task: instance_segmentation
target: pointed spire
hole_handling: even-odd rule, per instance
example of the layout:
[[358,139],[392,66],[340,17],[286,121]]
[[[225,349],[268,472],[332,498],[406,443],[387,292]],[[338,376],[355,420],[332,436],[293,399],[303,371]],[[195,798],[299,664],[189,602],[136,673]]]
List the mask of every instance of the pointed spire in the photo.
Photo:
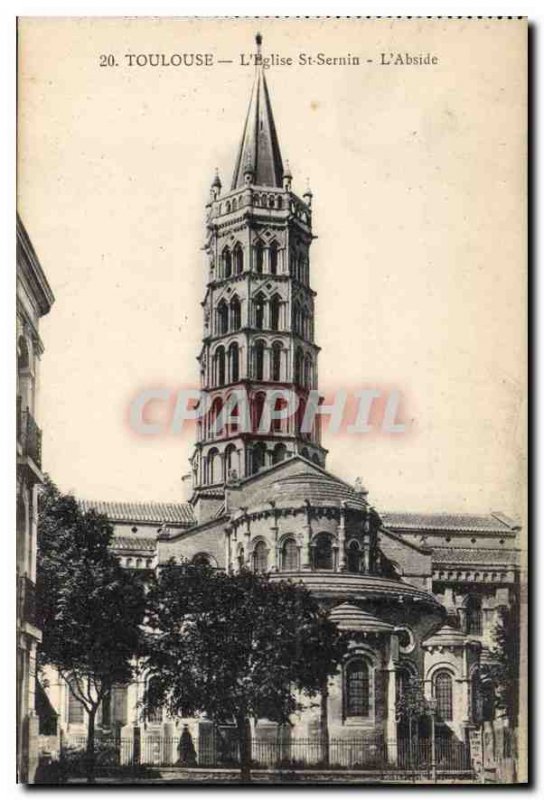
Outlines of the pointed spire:
[[283,165],[267,86],[261,61],[261,53],[262,35],[256,34],[256,73],[241,143],[233,175],[232,189],[239,188],[249,183],[263,186],[282,187]]

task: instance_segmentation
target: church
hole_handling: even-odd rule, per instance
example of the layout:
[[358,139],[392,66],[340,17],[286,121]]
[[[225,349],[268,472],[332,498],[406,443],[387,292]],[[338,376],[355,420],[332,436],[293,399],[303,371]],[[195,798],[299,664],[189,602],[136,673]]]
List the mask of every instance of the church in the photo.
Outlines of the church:
[[[455,742],[467,743],[470,732],[482,726],[495,736],[492,718],[483,711],[480,669],[489,657],[500,609],[513,603],[519,595],[519,525],[502,514],[393,513],[374,508],[364,485],[351,485],[328,471],[318,418],[307,431],[300,422],[311,393],[318,390],[319,347],[314,337],[315,293],[312,287],[311,250],[313,239],[311,190],[296,194],[289,166],[283,161],[263,67],[258,65],[230,187],[224,187],[218,175],[213,179],[207,210],[202,345],[198,357],[202,393],[210,410],[200,419],[191,464],[194,491],[189,502],[176,504],[81,501],[82,508],[106,513],[115,528],[114,549],[126,569],[155,570],[171,559],[192,561],[235,572],[245,567],[278,579],[305,583],[351,640],[348,656],[324,697],[331,741],[386,741],[389,762],[398,763],[404,734],[398,706],[409,684],[417,683],[428,700],[439,732]],[[208,719],[173,720],[159,712],[145,719],[139,705],[147,680],[143,674],[133,685],[116,687],[99,717],[99,731],[131,742],[138,737],[150,763],[174,763],[181,729],[188,725],[201,763],[214,724]],[[85,711],[59,681],[50,680],[47,693],[65,740],[79,742],[85,731]],[[289,741],[308,740],[319,736],[323,711],[310,705],[291,722]],[[280,408],[282,389],[298,397],[298,412],[261,424],[272,390],[279,390],[276,408]],[[259,719],[254,728],[254,741],[274,742],[281,733],[273,722]],[[249,416],[249,426],[241,423],[242,408]]]

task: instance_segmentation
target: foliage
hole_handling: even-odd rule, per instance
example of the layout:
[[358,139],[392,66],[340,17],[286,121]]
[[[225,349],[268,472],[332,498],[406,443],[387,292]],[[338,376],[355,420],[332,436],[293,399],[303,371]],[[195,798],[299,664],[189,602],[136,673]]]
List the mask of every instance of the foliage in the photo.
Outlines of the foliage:
[[49,480],[40,498],[39,513],[37,575],[38,620],[43,636],[39,663],[53,665],[67,682],[71,692],[83,705],[88,715],[89,726],[88,753],[90,779],[94,762],[94,720],[101,701],[115,683],[127,683],[133,675],[133,660],[140,650],[141,630],[145,607],[145,592],[140,579],[122,568],[110,549],[113,529],[107,518],[92,511],[84,513],[73,496],[63,494]]
[[517,725],[518,716],[520,671],[519,652],[520,633],[518,604],[514,602],[510,607],[503,606],[499,610],[499,622],[496,627],[495,632],[496,645],[491,650],[492,661],[487,664],[483,677],[489,677],[494,683],[496,708],[504,710],[513,728]]
[[417,720],[428,714],[428,704],[423,692],[420,680],[414,676],[410,676],[403,686],[403,690],[398,697],[396,703],[396,717],[398,721],[406,721]]
[[346,640],[306,588],[246,571],[235,574],[228,574],[205,567],[170,564],[164,568],[149,595],[150,611],[149,624],[153,632],[146,661],[151,677],[144,700],[148,713],[164,705],[173,716],[189,716],[205,711],[216,723],[237,721],[243,775],[247,778],[250,758],[248,747],[249,720],[264,717],[284,724],[301,706],[300,692],[313,698],[321,691],[329,676],[335,673],[346,647]]

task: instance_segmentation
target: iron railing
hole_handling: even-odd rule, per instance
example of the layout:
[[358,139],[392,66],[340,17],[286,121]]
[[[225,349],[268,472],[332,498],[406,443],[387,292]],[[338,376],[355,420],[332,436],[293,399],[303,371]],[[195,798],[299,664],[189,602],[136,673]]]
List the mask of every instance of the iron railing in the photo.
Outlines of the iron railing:
[[[393,741],[356,738],[347,739],[331,738],[327,744],[319,738],[287,738],[275,741],[253,740],[251,744],[251,760],[253,769],[303,770],[314,769],[363,771],[379,775],[413,777],[417,774],[430,776],[433,766],[437,774],[466,773],[471,771],[470,753],[467,745],[456,740],[436,738],[433,763],[433,748],[431,740],[419,740],[410,743],[404,740]],[[144,733],[132,738],[97,738],[96,751],[96,767],[126,766],[223,768],[227,767],[238,768],[240,763],[238,741],[232,736],[207,736],[194,742],[194,750],[189,754],[181,745],[180,737],[165,737],[159,734]],[[68,763],[84,753],[87,739],[83,736],[68,736],[62,751]]]

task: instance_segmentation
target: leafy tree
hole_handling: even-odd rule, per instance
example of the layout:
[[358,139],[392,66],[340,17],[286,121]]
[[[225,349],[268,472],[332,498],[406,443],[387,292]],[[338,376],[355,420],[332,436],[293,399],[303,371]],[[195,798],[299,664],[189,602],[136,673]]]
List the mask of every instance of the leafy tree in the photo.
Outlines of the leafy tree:
[[495,629],[495,646],[491,650],[492,660],[485,666],[484,677],[490,677],[495,688],[495,698],[496,708],[504,710],[512,727],[517,726],[519,701],[520,659],[519,645],[520,641],[519,608],[518,603],[514,602],[509,607],[504,606],[499,609],[499,621]]
[[429,712],[427,701],[424,694],[421,682],[417,677],[411,675],[402,683],[402,691],[397,693],[396,710],[396,720],[400,724],[402,733],[406,732],[408,736],[408,755],[411,761],[413,757],[413,752],[414,726],[417,733],[423,720],[425,720]]
[[37,601],[39,621],[43,636],[40,652],[40,665],[52,665],[66,681],[70,691],[83,705],[88,716],[88,726],[86,754],[88,780],[94,781],[94,737],[96,713],[102,700],[111,690],[112,684],[129,682],[133,673],[133,660],[140,648],[145,605],[145,593],[141,580],[121,567],[110,549],[113,529],[107,518],[92,511],[83,512],[73,496],[63,494],[49,480],[40,498],[38,536],[37,581]]
[[346,646],[345,639],[304,586],[272,581],[267,577],[246,571],[230,574],[192,565],[175,565],[171,563],[164,568],[149,596],[150,609],[149,624],[153,633],[150,637],[147,661],[151,677],[144,699],[147,714],[163,706],[173,715],[187,716],[205,711],[216,723],[235,721],[238,735],[242,780],[249,780],[251,759],[250,720],[265,717],[281,723],[288,722],[290,715],[302,708],[300,692],[314,698],[322,689],[330,675],[335,673]]

